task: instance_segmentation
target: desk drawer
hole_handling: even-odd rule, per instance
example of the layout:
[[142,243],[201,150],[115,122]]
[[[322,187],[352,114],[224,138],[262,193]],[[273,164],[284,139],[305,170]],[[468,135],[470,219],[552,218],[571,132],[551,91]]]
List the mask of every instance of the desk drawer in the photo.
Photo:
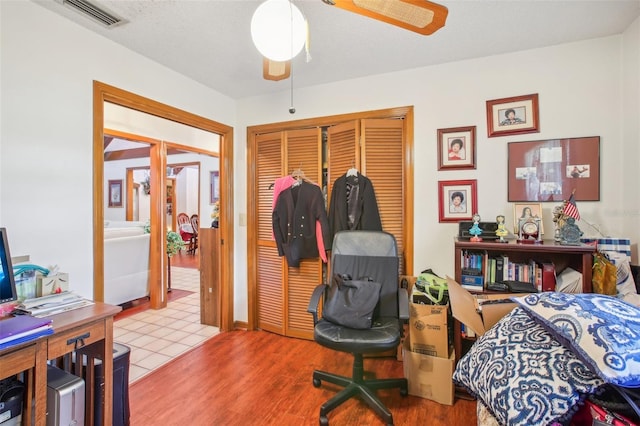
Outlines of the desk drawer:
[[53,359],[61,356],[101,340],[105,338],[105,326],[104,322],[99,322],[72,329],[61,334],[56,333],[48,340],[48,354],[47,359]]
[[35,366],[36,350],[36,344],[31,345],[11,352],[7,351],[8,353],[2,355],[2,367],[0,380],[34,367]]

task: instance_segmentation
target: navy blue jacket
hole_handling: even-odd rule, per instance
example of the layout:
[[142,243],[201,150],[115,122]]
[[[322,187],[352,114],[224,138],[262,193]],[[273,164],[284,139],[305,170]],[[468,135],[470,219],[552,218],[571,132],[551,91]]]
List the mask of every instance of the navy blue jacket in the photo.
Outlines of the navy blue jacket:
[[304,181],[300,184],[286,189],[279,194],[272,216],[273,229],[279,256],[286,255],[289,266],[298,267],[301,259],[308,258],[315,258],[319,256],[316,234],[316,221],[319,221],[322,230],[323,246],[329,248],[330,230],[323,195],[319,187],[313,184]]

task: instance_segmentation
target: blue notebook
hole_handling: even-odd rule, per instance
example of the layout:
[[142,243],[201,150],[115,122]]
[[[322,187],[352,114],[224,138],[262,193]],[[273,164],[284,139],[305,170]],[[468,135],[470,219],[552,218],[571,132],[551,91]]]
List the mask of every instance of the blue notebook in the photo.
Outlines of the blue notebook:
[[5,319],[0,320],[0,349],[5,347],[6,343],[14,344],[23,342],[22,338],[36,338],[53,332],[52,325],[52,320],[48,318],[37,318],[27,315],[21,315]]
[[43,329],[21,337],[16,338],[0,344],[0,350],[22,343],[30,341],[38,338],[42,336],[53,334],[54,330],[50,327]]

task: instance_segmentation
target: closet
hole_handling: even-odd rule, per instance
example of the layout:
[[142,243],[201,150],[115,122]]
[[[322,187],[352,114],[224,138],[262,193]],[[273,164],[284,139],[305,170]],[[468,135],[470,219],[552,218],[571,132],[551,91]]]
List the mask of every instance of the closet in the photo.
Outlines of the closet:
[[400,274],[412,270],[413,244],[413,107],[394,109],[299,121],[274,125],[256,126],[248,129],[248,269],[249,329],[260,329],[292,337],[313,339],[313,323],[311,315],[305,310],[315,285],[325,281],[326,268],[321,259],[303,259],[298,268],[288,266],[285,257],[279,257],[272,230],[273,183],[279,178],[299,169],[304,172],[306,179],[319,185],[330,201],[333,182],[353,167],[372,181],[384,231],[392,233],[397,240],[400,257]]

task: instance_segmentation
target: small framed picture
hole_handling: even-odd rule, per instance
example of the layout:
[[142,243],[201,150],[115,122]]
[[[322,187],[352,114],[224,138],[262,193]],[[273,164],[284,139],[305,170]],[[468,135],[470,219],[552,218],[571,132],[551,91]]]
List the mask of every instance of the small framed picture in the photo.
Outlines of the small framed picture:
[[488,137],[492,137],[539,132],[539,117],[538,94],[527,95],[486,101]]
[[517,235],[519,231],[519,224],[522,219],[535,218],[540,218],[540,233],[544,235],[544,231],[542,223],[542,203],[514,203],[514,233]]
[[449,181],[438,181],[439,207],[439,222],[455,222],[472,220],[474,213],[477,213],[477,180],[451,180]]
[[476,163],[475,159],[476,155],[476,126],[470,126],[468,127],[462,127],[442,129],[438,129],[437,133],[438,153],[438,170],[463,169],[476,169]]
[[215,202],[219,201],[219,171],[211,171],[210,174],[210,204],[214,204]]
[[122,190],[123,180],[108,180],[108,207],[123,207],[122,194]]

